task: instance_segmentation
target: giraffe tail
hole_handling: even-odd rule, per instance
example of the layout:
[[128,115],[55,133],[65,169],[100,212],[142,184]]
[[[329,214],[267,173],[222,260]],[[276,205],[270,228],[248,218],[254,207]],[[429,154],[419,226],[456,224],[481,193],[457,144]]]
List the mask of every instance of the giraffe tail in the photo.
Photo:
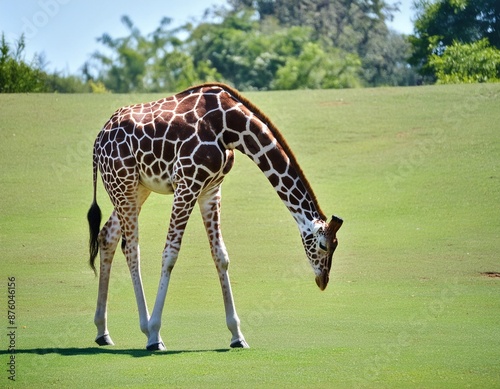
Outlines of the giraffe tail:
[[90,256],[89,263],[95,274],[98,275],[95,267],[95,260],[97,256],[99,248],[98,237],[100,229],[100,225],[102,216],[100,208],[97,203],[96,197],[97,191],[97,160],[95,151],[94,147],[93,172],[93,201],[89,210],[87,214],[87,218],[89,225],[89,231],[90,235],[89,242],[89,254]]
[[95,274],[98,275],[95,267],[95,260],[97,256],[99,248],[98,239],[100,228],[101,216],[101,212],[100,208],[95,200],[92,203],[87,215],[89,226],[90,237],[89,242],[89,254],[90,256],[89,263]]

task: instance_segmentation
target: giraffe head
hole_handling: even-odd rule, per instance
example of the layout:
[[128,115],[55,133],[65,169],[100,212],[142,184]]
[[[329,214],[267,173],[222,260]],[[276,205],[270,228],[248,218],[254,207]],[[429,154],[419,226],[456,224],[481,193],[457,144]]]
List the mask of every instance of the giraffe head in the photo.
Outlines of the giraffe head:
[[322,291],[326,288],[329,281],[329,275],[332,263],[332,256],[338,244],[336,234],[342,225],[343,220],[336,216],[333,216],[330,222],[321,221],[317,222],[311,234],[306,238],[304,240],[307,256],[316,275],[315,282]]

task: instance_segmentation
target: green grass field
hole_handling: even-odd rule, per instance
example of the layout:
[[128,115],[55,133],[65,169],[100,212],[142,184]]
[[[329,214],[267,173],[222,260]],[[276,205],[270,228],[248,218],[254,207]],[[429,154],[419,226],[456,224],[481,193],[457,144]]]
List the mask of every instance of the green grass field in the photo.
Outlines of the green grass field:
[[[246,94],[283,132],[308,177],[325,212],[344,217],[328,289],[320,293],[306,259],[294,221],[258,168],[241,153],[223,186],[223,231],[232,262],[230,268],[235,298],[249,350],[229,350],[230,333],[226,328],[220,288],[199,214],[193,213],[167,297],[162,333],[168,353],[145,352],[146,337],[140,332],[130,277],[122,253],[116,255],[110,290],[109,327],[116,347],[98,348],[93,342],[95,335],[93,320],[98,283],[87,263],[88,228],[85,216],[92,198],[91,147],[96,134],[115,109],[122,105],[155,99],[158,95],[0,95],[0,158],[2,163],[0,193],[0,288],[3,301],[1,315],[0,387],[27,388],[65,387],[290,388],[500,388],[500,277],[495,277],[500,268],[500,84],[478,85],[255,93]],[[141,252],[144,283],[150,309],[155,297],[172,197],[152,195],[141,213]],[[15,382],[9,381],[8,283],[8,277],[15,277]],[[97,197],[105,215],[112,210],[102,184]]]

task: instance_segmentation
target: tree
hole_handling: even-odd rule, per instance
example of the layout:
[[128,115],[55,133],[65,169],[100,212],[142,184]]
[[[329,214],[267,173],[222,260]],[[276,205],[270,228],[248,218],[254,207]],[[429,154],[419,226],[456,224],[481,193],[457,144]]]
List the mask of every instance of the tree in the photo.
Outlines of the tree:
[[172,91],[189,87],[195,83],[204,81],[203,77],[211,77],[216,75],[215,71],[200,63],[200,68],[196,69],[191,57],[186,51],[185,44],[178,36],[179,32],[190,29],[188,25],[177,29],[170,29],[171,19],[166,17],[162,19],[158,28],[150,34],[144,36],[128,16],[122,16],[122,22],[129,31],[129,36],[118,38],[113,38],[108,34],[103,34],[98,40],[108,50],[104,53],[98,50],[84,66],[84,74],[87,79],[93,81],[101,81],[107,89],[117,93]]
[[415,34],[409,37],[413,52],[408,61],[423,75],[435,79],[434,68],[428,63],[432,55],[442,55],[448,46],[453,45],[455,41],[459,44],[469,44],[487,38],[492,46],[500,50],[500,2],[496,0],[419,0],[414,3],[416,11]]
[[44,79],[45,75],[39,67],[40,58],[36,56],[31,63],[25,62],[23,53],[25,48],[25,44],[24,35],[17,41],[14,51],[10,46],[6,40],[4,34],[2,33],[0,48],[0,93],[7,93],[32,92],[40,92],[45,91],[45,86]]
[[275,18],[282,27],[298,26],[312,28],[312,40],[320,40],[325,48],[334,52],[340,50],[355,55],[361,59],[361,75],[367,85],[409,85],[414,78],[413,72],[407,65],[407,60],[409,45],[403,36],[389,30],[386,22],[392,19],[392,15],[398,7],[383,0],[230,0],[229,2],[236,11],[250,7],[258,11],[261,23],[270,18]]
[[467,44],[463,44],[456,42],[446,48],[442,55],[433,54],[429,60],[429,66],[433,68],[437,78],[437,82],[442,84],[455,83],[499,82],[500,82],[500,50],[490,46],[487,37],[479,41]]
[[170,19],[164,18],[158,28],[150,35],[143,35],[126,16],[121,19],[129,31],[129,36],[117,38],[104,34],[98,39],[105,47],[107,51],[97,51],[85,66],[84,72],[88,80],[102,82],[106,89],[116,92],[178,90],[199,82],[212,81],[225,81],[242,90],[258,90],[304,88],[340,88],[367,85],[409,85],[411,70],[406,66],[407,46],[402,36],[388,30],[385,22],[393,9],[382,0],[291,0],[228,0],[232,8],[213,8],[207,12],[205,21],[195,26],[187,25],[177,29],[169,29]]
[[310,27],[296,26],[288,27],[280,26],[268,19],[260,22],[254,9],[244,8],[238,11],[225,12],[222,23],[204,23],[197,27],[191,35],[192,47],[191,51],[195,63],[204,61],[214,67],[224,79],[240,89],[280,89],[348,87],[362,84],[359,79],[360,62],[357,55],[349,54],[340,49],[327,48],[324,43],[314,38],[314,32]]
[[[203,23],[197,26],[192,32],[189,39],[190,52],[196,65],[204,64],[215,69],[222,79],[241,89],[262,89],[269,81],[270,75],[268,71],[270,64],[277,56],[269,48],[272,40],[267,36],[257,34],[258,24],[253,18],[253,12],[248,10],[243,12],[233,13],[224,13],[222,23]],[[261,56],[262,52],[266,52],[270,54],[267,58]]]
[[26,62],[24,55],[25,45],[24,35],[16,43],[13,50],[6,40],[4,34],[2,34],[0,45],[0,93],[53,92],[67,93],[86,92],[90,91],[89,85],[85,84],[81,78],[76,76],[64,76],[59,73],[55,72],[51,74],[43,70],[46,65],[44,56],[35,54],[31,62]]
[[[84,66],[84,74],[88,79],[93,81],[97,78],[101,79],[105,85],[107,89],[117,92],[124,93],[132,91],[143,91],[143,79],[145,75],[146,67],[146,62],[150,49],[144,38],[128,17],[124,15],[121,22],[126,26],[130,33],[128,37],[114,39],[107,33],[103,34],[97,41],[101,43],[106,47],[111,54],[109,55],[99,52],[95,52],[92,56],[92,61],[87,62]],[[97,70],[97,76],[92,76],[92,69]]]
[[301,89],[305,88],[312,89],[347,88],[360,86],[360,80],[358,75],[361,62],[356,55],[341,52],[341,50],[331,50],[330,53],[325,52],[318,43],[308,42],[297,57],[289,57],[284,65],[278,69],[275,80],[273,82],[273,89]]

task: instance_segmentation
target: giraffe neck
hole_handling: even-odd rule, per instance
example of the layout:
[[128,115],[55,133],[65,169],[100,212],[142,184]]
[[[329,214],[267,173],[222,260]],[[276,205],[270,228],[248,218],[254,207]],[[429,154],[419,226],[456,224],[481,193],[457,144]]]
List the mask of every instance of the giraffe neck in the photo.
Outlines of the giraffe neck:
[[225,111],[225,125],[223,140],[227,148],[236,149],[251,158],[265,175],[295,220],[303,237],[309,235],[314,229],[317,222],[321,220],[325,221],[326,217],[320,208],[313,191],[289,147],[281,134],[268,118],[263,114],[251,103],[239,94],[233,104],[233,108]]

